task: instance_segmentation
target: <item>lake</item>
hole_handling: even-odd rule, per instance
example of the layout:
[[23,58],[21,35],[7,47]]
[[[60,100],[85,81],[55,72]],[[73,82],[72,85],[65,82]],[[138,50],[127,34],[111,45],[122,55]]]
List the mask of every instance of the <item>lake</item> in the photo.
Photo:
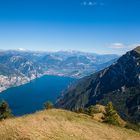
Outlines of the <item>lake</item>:
[[67,77],[53,76],[43,76],[43,77],[36,79],[27,84],[16,87],[14,87],[0,93],[0,99],[7,101],[11,109],[13,114],[16,116],[24,115],[25,114],[29,114],[37,111],[43,109],[43,105],[46,101],[50,101],[54,103],[61,94],[63,90],[64,90],[71,84],[75,81],[75,79]]

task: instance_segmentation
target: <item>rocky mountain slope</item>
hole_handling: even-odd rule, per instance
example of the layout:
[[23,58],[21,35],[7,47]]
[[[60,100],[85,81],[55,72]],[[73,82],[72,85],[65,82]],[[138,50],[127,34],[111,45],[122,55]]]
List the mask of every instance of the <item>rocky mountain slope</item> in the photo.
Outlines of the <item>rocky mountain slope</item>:
[[52,109],[45,111],[39,112],[35,114],[30,115],[12,119],[8,119],[1,122],[0,123],[0,138],[2,138],[2,140],[139,140],[140,138],[140,134],[135,132],[131,130],[126,129],[114,126],[101,123],[95,121],[89,116],[83,114],[79,114],[63,110],[60,110]]
[[99,70],[111,64],[116,60],[118,56],[116,55],[101,55],[85,53],[77,52],[55,52],[57,53],[41,52],[21,51],[14,51],[10,50],[12,51],[1,51],[0,54],[0,92],[10,87],[15,86],[16,86],[29,82],[29,81],[46,74],[49,75],[56,75],[73,77],[77,78],[82,77],[91,73]]
[[77,82],[76,84],[71,86],[60,98],[57,102],[56,105],[57,107],[64,108],[72,110],[80,108],[89,107],[87,106],[93,105],[97,103],[103,104],[107,104],[107,102],[112,101],[115,108],[118,111],[122,118],[123,118],[130,121],[139,123],[140,121],[140,47],[137,47],[137,48],[129,52],[128,52],[124,55],[115,63],[101,71],[89,76],[82,79]]
[[43,73],[39,65],[38,65],[32,61],[23,56],[16,53],[10,52],[0,52],[0,91],[2,91],[8,88],[13,86],[17,86],[28,82],[38,77]]

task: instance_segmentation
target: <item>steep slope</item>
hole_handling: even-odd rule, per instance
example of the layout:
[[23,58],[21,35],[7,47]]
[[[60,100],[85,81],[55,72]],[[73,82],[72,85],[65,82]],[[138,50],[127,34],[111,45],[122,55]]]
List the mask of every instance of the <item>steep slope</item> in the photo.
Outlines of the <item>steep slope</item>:
[[135,122],[140,122],[140,55],[139,51],[140,47],[137,47],[137,48],[127,53],[123,56],[115,63],[101,71],[90,76],[86,77],[82,79],[77,83],[69,88],[60,98],[57,102],[56,105],[58,107],[64,108],[72,110],[83,107],[87,107],[91,105],[93,105],[97,103],[105,104],[110,101],[112,101],[116,109],[122,117],[122,118]]
[[0,122],[0,138],[2,138],[2,140],[32,140],[125,140],[139,140],[140,138],[140,134],[135,132],[131,130],[126,129],[113,126],[97,122],[92,119],[88,116],[83,114],[79,114],[67,111],[52,109],[54,110],[50,110],[39,112],[35,114],[22,117],[13,119],[6,120],[2,122]]
[[16,86],[27,83],[28,82],[40,76],[41,76],[42,72],[42,69],[41,71],[40,66],[35,63],[31,61],[25,57],[19,54],[17,54],[10,52],[1,52],[0,55],[0,92],[10,87]]

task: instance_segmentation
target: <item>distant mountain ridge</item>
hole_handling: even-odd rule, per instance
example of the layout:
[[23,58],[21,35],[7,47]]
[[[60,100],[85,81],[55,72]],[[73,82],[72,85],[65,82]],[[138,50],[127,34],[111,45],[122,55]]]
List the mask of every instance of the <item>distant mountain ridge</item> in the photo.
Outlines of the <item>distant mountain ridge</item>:
[[69,88],[62,96],[57,102],[56,105],[57,107],[64,108],[72,110],[79,108],[83,108],[98,103],[103,104],[107,104],[107,102],[112,101],[116,109],[123,118],[130,121],[139,123],[140,121],[140,47],[137,47],[137,48],[127,53],[117,60],[117,62],[108,67],[101,71],[81,79],[74,85]]
[[90,74],[103,68],[108,66],[114,62],[119,57],[116,55],[100,55],[89,53],[78,52],[74,51],[70,52],[41,52],[26,51],[17,50],[19,51],[12,50],[8,50],[10,51],[0,51],[0,91],[2,91],[8,88],[13,86],[17,86],[28,82],[34,79],[43,75],[53,75],[66,76],[70,77],[79,78]]

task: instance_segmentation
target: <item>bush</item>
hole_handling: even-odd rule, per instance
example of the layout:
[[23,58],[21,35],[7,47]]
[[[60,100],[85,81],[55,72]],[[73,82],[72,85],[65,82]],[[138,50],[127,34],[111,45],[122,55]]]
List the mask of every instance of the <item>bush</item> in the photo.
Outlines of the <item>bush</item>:
[[87,111],[87,114],[91,116],[96,113],[98,113],[98,112],[95,107],[95,106],[92,105],[88,107],[86,111]]
[[80,108],[73,111],[77,112],[75,113],[85,113],[84,108]]
[[128,122],[127,124],[126,122],[125,128],[134,130],[140,132],[140,125],[134,124]]
[[4,101],[3,100],[0,104],[0,120],[1,120],[12,117],[13,116],[9,107],[8,103]]
[[117,110],[114,110],[112,102],[109,102],[106,107],[105,110],[107,111],[103,114],[105,115],[104,122],[115,125],[119,125],[118,126],[120,125],[119,118],[120,118],[116,111]]
[[97,105],[92,106],[94,105],[89,106],[86,110],[87,114],[93,116],[95,114],[101,113],[105,113],[105,107],[99,104],[95,104]]
[[45,103],[44,104],[44,108],[47,109],[52,109],[53,107],[53,103],[49,101]]

